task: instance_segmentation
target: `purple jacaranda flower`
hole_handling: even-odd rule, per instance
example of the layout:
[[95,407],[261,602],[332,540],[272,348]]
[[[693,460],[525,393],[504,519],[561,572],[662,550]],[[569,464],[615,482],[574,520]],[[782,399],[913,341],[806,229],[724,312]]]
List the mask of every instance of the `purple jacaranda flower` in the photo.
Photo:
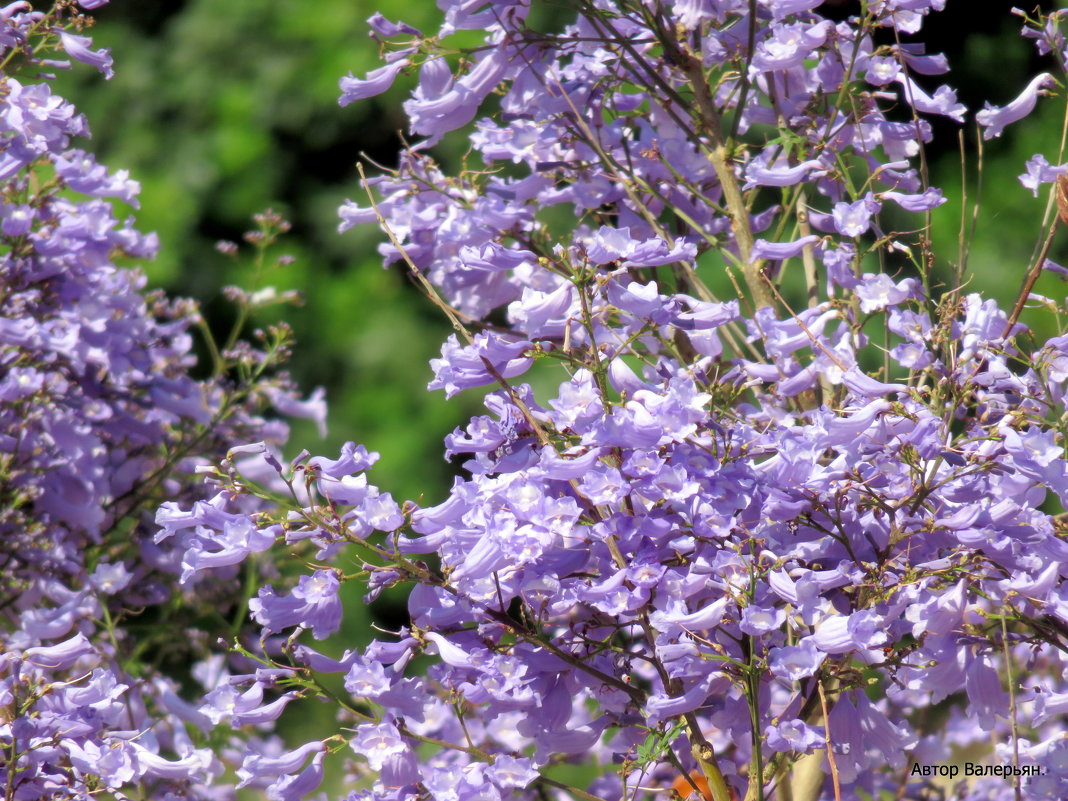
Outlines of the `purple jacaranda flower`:
[[987,103],[984,109],[976,113],[976,121],[983,129],[983,139],[989,139],[999,137],[1006,126],[1020,120],[1032,112],[1036,104],[1038,96],[1055,83],[1053,76],[1048,73],[1043,73],[1034,77],[1022,93],[1010,103],[1003,107],[995,107]]
[[856,288],[856,294],[861,302],[861,310],[866,313],[899,304],[917,294],[917,284],[914,279],[906,278],[895,284],[891,278],[883,273],[873,275],[866,273],[861,278]]
[[225,510],[227,500],[225,493],[217,493],[208,500],[199,500],[194,502],[189,511],[184,511],[177,502],[165,502],[156,513],[156,523],[160,526],[160,530],[155,536],[155,541],[158,543],[186,529],[202,526],[215,529],[221,529],[229,522],[233,522],[236,516]]
[[651,723],[655,724],[659,722],[693,710],[705,703],[706,698],[714,691],[725,688],[728,680],[722,673],[708,672],[680,694],[675,696],[660,692],[651,695],[645,705],[645,718]]
[[[901,33],[917,33],[920,29],[925,15],[932,10],[942,10],[945,5],[945,0],[878,0],[873,9],[877,13],[887,15],[882,24],[889,24],[897,31]],[[902,48],[912,48],[916,45],[906,45]]]
[[792,166],[773,148],[764,150],[745,167],[746,182],[743,188],[748,189],[758,186],[770,186],[781,187],[794,185],[814,174],[821,174],[824,170],[823,164],[817,159],[807,160]]
[[743,609],[739,626],[742,631],[751,635],[762,635],[779,628],[785,620],[786,614],[782,608],[773,609],[755,606],[748,606]]
[[939,188],[930,187],[919,194],[905,194],[894,191],[886,191],[879,193],[879,197],[884,200],[892,200],[905,210],[911,212],[926,212],[943,204],[947,201]]
[[405,518],[400,507],[389,493],[380,492],[377,487],[372,486],[357,512],[358,519],[374,530],[389,532],[395,531],[405,525]]
[[351,667],[345,677],[345,689],[355,696],[375,699],[391,689],[391,682],[386,676],[384,666],[377,662],[367,662],[363,660],[358,660]]
[[1036,154],[1026,163],[1026,172],[1018,176],[1018,180],[1026,188],[1032,190],[1034,196],[1037,197],[1039,188],[1042,184],[1053,183],[1061,175],[1068,171],[1068,164],[1051,166],[1043,154]]
[[0,19],[8,20],[15,15],[20,13],[32,11],[32,5],[26,0],[13,0],[0,8]]
[[676,305],[674,298],[660,294],[656,282],[645,284],[630,281],[622,282],[613,281],[608,286],[607,296],[610,303],[620,309],[638,317],[650,319],[657,323],[664,323],[671,317]]
[[333,460],[322,457],[313,457],[308,460],[308,468],[327,478],[340,479],[355,473],[366,471],[378,461],[380,455],[376,452],[368,452],[364,446],[350,441],[343,444],[338,459]]
[[276,782],[283,776],[296,774],[303,769],[308,757],[320,754],[327,749],[323,742],[313,741],[277,756],[270,756],[248,752],[236,774],[240,780],[237,786],[240,789],[254,783],[260,786]]
[[116,790],[134,780],[138,773],[135,750],[127,743],[119,740],[101,744],[92,740],[65,738],[61,746],[69,756],[71,765],[85,777],[100,777],[107,788]]
[[[817,251],[827,271],[828,279],[828,294],[834,293],[832,287],[837,286],[851,291],[859,282],[853,271],[852,266],[855,255],[855,248],[852,242],[844,242],[835,247],[823,246]],[[826,216],[830,219],[830,215]]]
[[316,790],[320,785],[324,777],[323,761],[326,754],[321,752],[314,755],[310,763],[299,774],[282,776],[266,788],[267,798],[271,801],[300,801]]
[[718,10],[713,4],[707,3],[702,0],[675,0],[672,5],[672,12],[679,25],[686,30],[693,30],[700,27],[703,23],[717,18]]
[[98,565],[90,576],[89,581],[96,589],[106,594],[116,594],[125,588],[133,578],[133,574],[121,562],[113,564],[103,562]]
[[401,59],[390,64],[374,69],[363,79],[357,79],[351,73],[346,77],[340,79],[339,86],[342,93],[338,101],[340,106],[345,106],[357,100],[372,97],[388,90],[392,85],[397,76],[410,62],[406,59]]
[[445,14],[445,20],[441,30],[442,35],[448,35],[458,30],[489,30],[491,34],[499,30],[503,23],[515,26],[523,24],[530,5],[523,0],[501,0],[489,9],[479,3],[460,0],[456,2],[442,3]]
[[418,29],[401,21],[392,21],[388,19],[379,12],[376,12],[366,20],[372,31],[372,36],[379,39],[384,39],[400,35],[417,36],[421,35]]
[[905,764],[908,751],[915,743],[917,738],[904,725],[900,726],[893,724],[882,711],[869,700],[864,692],[851,691],[840,694],[827,723],[842,783],[853,783],[863,771],[874,765],[885,764],[900,768]]
[[1068,693],[1049,692],[1039,687],[1034,698],[1035,710],[1034,723],[1038,725],[1056,716],[1060,716],[1068,713]]
[[876,86],[884,86],[896,80],[900,72],[900,65],[896,59],[887,57],[872,57],[867,64],[865,74],[865,79],[869,83]]
[[832,214],[836,230],[843,236],[856,237],[866,233],[871,226],[871,218],[881,209],[881,205],[870,193],[865,197],[852,203],[842,202],[835,204]]
[[550,292],[543,292],[526,287],[520,300],[512,302],[508,308],[509,318],[517,330],[532,338],[562,336],[578,317],[578,301],[573,284],[564,283]]
[[[499,41],[497,46],[484,51],[471,68],[459,78],[453,79],[443,56],[424,62],[420,75],[419,89],[404,105],[413,132],[430,137],[432,143],[448,132],[466,124],[474,118],[481,103],[515,65],[518,58],[511,45]],[[428,78],[428,65],[437,63],[440,72]]]
[[1068,275],[1068,268],[1067,268],[1048,258],[1043,261],[1042,269],[1060,276],[1064,280]]
[[204,715],[215,725],[236,715],[258,708],[262,702],[263,696],[263,687],[258,683],[254,683],[246,691],[242,692],[235,686],[229,683],[223,683],[206,695],[199,709],[200,713]]
[[767,38],[760,42],[752,61],[752,67],[759,71],[787,70],[802,64],[813,50],[822,45],[833,26],[827,19],[815,24],[802,23],[773,25],[769,27]]
[[801,254],[806,246],[810,246],[820,239],[814,235],[809,235],[791,242],[770,243],[762,239],[755,241],[750,258],[753,262],[760,259],[771,260],[783,260],[796,257]]
[[897,308],[891,308],[887,321],[888,328],[894,333],[911,342],[919,344],[925,344],[932,325],[930,318],[925,312],[917,312],[909,309]]
[[720,303],[700,301],[685,295],[675,296],[690,307],[691,311],[676,314],[676,325],[686,330],[705,330],[717,328],[738,318],[739,312],[739,306],[737,301],[732,301]]
[[487,777],[503,790],[513,788],[520,789],[525,788],[540,775],[529,758],[523,757],[518,758],[505,754],[501,754],[496,757],[492,765],[487,772]]
[[625,447],[647,447],[656,444],[662,435],[663,429],[645,407],[639,401],[631,401],[611,415],[602,418],[592,430],[592,444]]
[[452,397],[464,389],[490,384],[496,381],[489,368],[493,368],[502,378],[512,378],[525,372],[533,362],[532,357],[526,355],[532,345],[529,341],[508,339],[492,333],[477,334],[472,345],[461,346],[455,336],[451,336],[442,349],[442,358],[430,360],[436,378],[427,385],[429,389],[444,389],[447,397]]
[[586,248],[586,255],[593,264],[601,265],[620,260],[623,266],[655,266],[678,261],[689,261],[697,254],[692,244],[679,243],[671,249],[662,239],[654,238],[640,240],[632,238],[630,227],[614,228],[603,225],[595,234]]
[[113,76],[112,61],[109,50],[105,49],[94,51],[89,49],[92,40],[88,37],[81,36],[60,30],[59,35],[61,45],[65,51],[71,58],[96,67],[108,80]]
[[57,671],[68,669],[77,662],[96,653],[94,647],[84,635],[79,632],[63,642],[49,646],[39,646],[28,648],[23,652],[22,657],[26,662],[39,667]]
[[143,746],[134,739],[130,744],[135,754],[138,774],[155,778],[183,781],[202,781],[208,778],[212,771],[217,771],[221,768],[210,750],[206,748],[197,749],[176,760],[169,760]]
[[[927,54],[923,43],[899,43],[893,47],[894,52],[899,53],[909,68],[915,72],[925,75],[937,75],[947,73],[950,68],[948,60],[944,54]],[[933,8],[936,4],[930,4]]]
[[646,384],[621,357],[613,358],[608,364],[607,375],[609,382],[613,388],[620,392],[634,393],[642,388]]
[[45,385],[46,375],[32,368],[26,368],[14,367],[9,370],[6,376],[0,380],[0,402],[10,402],[20,400],[41,392]]
[[176,719],[194,726],[202,732],[207,733],[213,725],[206,716],[199,712],[195,705],[184,700],[177,694],[175,686],[169,681],[161,678],[153,682],[156,695],[161,706]]
[[471,653],[439,634],[432,632],[427,634],[427,639],[434,643],[443,662],[453,667],[473,667],[478,657],[473,657]]
[[819,0],[770,0],[764,4],[770,12],[774,20],[779,21],[789,16],[802,13],[813,9],[820,5]]
[[907,392],[908,386],[898,383],[888,383],[877,381],[856,368],[852,368],[843,374],[842,381],[853,394],[865,398],[874,398],[891,393]]
[[811,638],[815,646],[825,653],[834,655],[866,650],[883,644],[886,640],[887,636],[883,628],[883,621],[869,610],[860,610],[848,615],[834,615],[824,619],[817,625],[815,634]]
[[1009,715],[1009,696],[1002,688],[998,670],[987,653],[971,660],[965,671],[964,688],[968,696],[969,708],[979,719],[981,725],[988,730],[993,727],[996,717]]
[[268,390],[267,395],[273,407],[283,414],[296,418],[307,419],[313,421],[317,428],[320,438],[325,438],[327,432],[326,423],[327,411],[324,388],[318,386],[307,399],[302,400],[290,393],[275,389]]
[[380,722],[362,724],[356,728],[356,734],[349,744],[353,751],[366,759],[371,769],[377,771],[381,770],[388,759],[403,755],[409,750],[409,746],[400,735],[392,717],[388,715]]
[[913,342],[898,345],[891,349],[890,356],[903,367],[912,370],[922,370],[934,364],[936,358],[924,345]]
[[[846,583],[846,579],[841,575],[826,579],[811,571],[805,572],[795,580],[785,571],[772,571],[769,575],[769,587],[776,595],[796,606],[806,624],[812,625],[822,605],[821,593],[826,589]],[[860,426],[853,424],[845,431],[835,435],[844,437],[855,437],[859,431],[869,426],[877,413],[885,409],[888,404],[884,401],[877,401],[872,404],[874,410]],[[840,418],[847,423],[854,423],[852,419]]]
[[601,464],[586,472],[583,476],[580,484],[580,488],[583,494],[590,502],[600,505],[605,505],[611,508],[618,508],[625,498],[628,485],[619,471],[612,467]]
[[947,116],[958,122],[963,122],[963,118],[967,109],[964,105],[958,102],[956,92],[947,86],[939,86],[933,96],[929,95],[907,76],[903,75],[898,77],[897,81],[902,87],[903,96],[906,102],[918,112]]
[[[955,329],[954,333],[959,338],[962,354],[969,358],[981,351],[1000,342],[1004,337],[1009,326],[1006,315],[992,299],[984,300],[978,295],[973,293],[965,297],[965,317]],[[1010,336],[1018,332],[1020,328],[1018,323],[1007,332]]]
[[230,519],[226,519],[221,526],[222,530],[209,537],[198,539],[191,543],[182,559],[182,568],[181,581],[186,584],[197,572],[210,568],[226,567],[240,563],[251,553],[262,553],[274,544],[274,533],[262,530],[245,516],[235,516]]
[[21,205],[11,206],[3,204],[0,208],[0,232],[8,236],[24,236],[30,232],[35,215],[34,211],[31,206]]
[[345,476],[335,479],[326,475],[319,479],[316,485],[319,491],[324,497],[337,504],[351,506],[362,504],[368,496],[369,487],[366,475],[361,474]]
[[772,648],[769,653],[769,666],[773,675],[785,680],[796,681],[814,675],[825,659],[825,654],[818,649],[814,641],[810,638],[805,638],[797,645]]
[[[1032,745],[1021,738],[1021,747],[1019,747],[1019,763],[1035,766],[1039,771],[1039,775],[1030,777],[1026,782],[1027,793],[1029,797],[1051,801],[1062,798],[1068,790],[1068,745],[1059,732],[1054,736]],[[1009,765],[1017,759],[1015,747],[1011,752],[998,743],[996,754],[1001,765]]]
[[249,608],[257,622],[261,624],[267,632],[278,632],[297,626],[311,629],[316,639],[322,639],[337,630],[341,619],[341,605],[337,594],[340,584],[335,572],[327,570],[318,570],[311,575],[300,576],[297,587],[289,595],[278,596],[272,587],[261,588],[256,598],[249,600]]
[[305,645],[299,644],[293,648],[294,658],[316,672],[329,673],[345,673],[351,665],[359,659],[359,653],[347,650],[339,660],[328,657]]
[[810,753],[825,744],[825,736],[823,727],[809,725],[799,720],[786,720],[774,725],[769,725],[765,730],[764,735],[768,749],[772,752],[783,752]]
[[338,213],[341,221],[338,225],[338,233],[344,233],[356,225],[368,223],[377,220],[377,216],[373,207],[361,207],[351,200],[346,200],[344,204],[340,207]]

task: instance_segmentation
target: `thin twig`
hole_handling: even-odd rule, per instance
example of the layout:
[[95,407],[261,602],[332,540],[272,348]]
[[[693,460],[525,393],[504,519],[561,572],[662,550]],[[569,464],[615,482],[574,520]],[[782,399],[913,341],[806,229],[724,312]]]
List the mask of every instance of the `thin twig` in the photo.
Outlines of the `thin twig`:
[[1046,238],[1022,285],[1001,337],[1003,339],[1008,337],[1018,319],[1031,292],[1041,273],[1045,262],[1049,253],[1060,222],[1059,216],[1055,216],[1050,224]]
[[817,686],[824,722],[826,750],[833,785],[835,801],[842,801],[839,776],[833,749],[829,719],[829,712],[822,681],[818,676],[817,679]]
[[1015,680],[1012,669],[1011,657],[1009,649],[1006,616],[1001,614],[1002,643],[1006,669],[1006,675],[1010,705],[1010,717],[1013,751],[1014,797],[1016,801],[1021,801],[1022,797],[1021,781],[1019,766],[1020,755],[1019,750],[1019,731],[1018,726],[1016,696],[1014,684]]
[[739,251],[739,266],[756,308],[776,305],[763,279],[763,260],[752,260],[755,242],[745,201],[731,162],[729,150],[720,130],[721,120],[710,95],[702,67],[696,59],[689,58],[686,71],[691,81],[703,124],[713,146],[708,157],[719,180],[725,203],[730,214],[732,232]]
[[731,801],[731,795],[730,790],[718,766],[713,747],[704,736],[693,712],[688,712],[684,717],[686,725],[688,738],[692,745],[692,753],[708,784],[714,801]]
[[584,801],[605,801],[605,799],[559,781],[543,776],[539,776],[534,782],[548,785],[574,795]]
[[[362,164],[358,164],[357,169],[378,223],[408,266],[411,274],[419,284],[425,294],[446,316],[454,329],[469,347],[474,344],[474,338],[461,321],[455,309],[443,300],[437,290],[414,263],[380,211],[367,180]],[[550,444],[550,439],[527,405],[509,383],[486,357],[480,357],[487,371],[507,393],[511,401],[519,410],[543,446]]]
[[436,289],[411,259],[381,212],[367,179],[362,164],[357,164],[357,170],[377,220],[379,224],[408,267],[413,277],[419,284],[428,298],[445,314],[454,329],[468,345],[474,344],[474,339],[470,332],[459,319],[452,307],[442,299]]
[[[812,244],[806,244],[802,249],[802,259],[806,288],[807,308],[813,308],[819,304],[819,292],[817,270],[814,253],[814,248]],[[802,239],[812,234],[809,216],[806,193],[803,189],[798,192],[797,205],[797,217],[799,233]]]

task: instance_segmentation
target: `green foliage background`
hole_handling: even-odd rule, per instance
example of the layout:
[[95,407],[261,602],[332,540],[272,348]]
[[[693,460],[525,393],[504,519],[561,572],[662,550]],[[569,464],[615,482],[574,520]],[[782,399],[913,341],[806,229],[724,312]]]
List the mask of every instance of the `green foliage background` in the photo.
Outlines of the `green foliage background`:
[[402,87],[376,100],[341,109],[338,105],[338,78],[350,71],[360,75],[377,65],[377,49],[367,35],[366,19],[376,8],[430,29],[440,13],[432,4],[335,0],[263,2],[259,0],[204,0],[159,4],[117,0],[96,13],[95,44],[111,48],[116,64],[116,78],[106,83],[84,68],[61,76],[60,92],[72,98],[89,119],[94,139],[88,144],[111,169],[127,168],[142,185],[139,227],[161,237],[160,257],[143,266],[152,284],[202,301],[212,326],[225,331],[231,312],[220,291],[227,283],[255,289],[250,271],[214,250],[216,240],[239,240],[252,225],[250,215],[269,206],[284,213],[294,226],[276,250],[296,257],[293,265],[266,277],[266,284],[304,292],[305,305],[260,314],[255,325],[285,318],[295,328],[298,344],[290,369],[304,389],[326,386],[330,405],[330,433],[320,442],[313,426],[297,424],[292,443],[326,455],[350,438],[382,453],[376,480],[400,498],[441,497],[452,469],[441,459],[441,438],[473,411],[471,400],[446,404],[423,389],[431,374],[427,362],[437,354],[447,326],[398,271],[383,271],[376,249],[381,235],[368,225],[338,237],[336,209],[346,197],[360,198],[355,168],[361,150],[391,166],[402,126]]

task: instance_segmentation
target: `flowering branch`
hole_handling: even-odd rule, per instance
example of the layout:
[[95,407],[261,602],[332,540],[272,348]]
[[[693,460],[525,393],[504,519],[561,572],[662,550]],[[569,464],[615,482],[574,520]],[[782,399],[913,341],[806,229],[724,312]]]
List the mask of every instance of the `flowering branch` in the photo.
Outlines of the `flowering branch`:
[[[912,41],[939,2],[872,2],[847,20],[827,19],[813,0],[682,3],[585,0],[549,34],[529,27],[532,2],[443,2],[444,25],[431,35],[376,14],[369,22],[387,60],[366,76],[341,79],[342,104],[367,98],[418,72],[406,109],[412,138],[396,169],[359,177],[369,205],[344,204],[340,229],[376,223],[386,264],[398,263],[453,326],[429,383],[449,396],[482,388],[486,411],[445,437],[445,452],[462,470],[440,504],[399,503],[367,478],[379,455],[347,442],[336,456],[281,457],[281,437],[263,409],[321,417],[321,399],[300,400],[269,369],[289,346],[282,328],[264,335],[261,353],[238,339],[264,295],[233,290],[239,321],[222,346],[209,339],[215,374],[205,383],[188,377],[193,305],[148,307],[139,280],[108,263],[113,249],[147,257],[154,243],[110,219],[105,197],[134,198],[136,186],[68,147],[84,125],[65,102],[8,74],[0,100],[4,306],[15,311],[0,319],[0,524],[6,533],[0,737],[6,798],[150,795],[213,799],[225,781],[287,801],[315,794],[333,762],[344,762],[349,801],[652,801],[668,792],[702,801],[926,797],[935,792],[933,756],[948,773],[960,756],[946,745],[999,742],[967,801],[1064,797],[1068,546],[1058,510],[1068,503],[1068,338],[1025,344],[1025,308],[1055,240],[1054,221],[1009,313],[956,280],[942,293],[929,219],[945,198],[928,181],[925,149],[934,115],[962,122],[967,112],[948,85],[926,90],[949,66]],[[2,10],[4,67],[51,47],[110,72],[109,54],[18,1]],[[408,592],[405,625],[368,642],[334,641],[347,613],[346,583],[371,603],[388,587]],[[285,713],[315,698],[331,704],[337,722],[292,749],[271,730]],[[1021,120],[1055,84],[1044,72],[1013,101],[978,113],[985,137]],[[1025,34],[1063,64],[1062,13],[1026,20]],[[461,130],[471,151],[458,171],[429,155]],[[170,646],[196,662],[183,683],[164,671]],[[1064,169],[1032,159],[1024,184],[1053,183]],[[265,215],[250,240],[260,265],[276,218]],[[169,628],[143,644],[136,635],[154,614]],[[923,223],[897,226],[888,206]],[[581,767],[581,780],[560,780],[562,766]],[[557,371],[523,383],[547,359]],[[150,527],[143,512],[168,492]],[[799,258],[804,281],[783,274]]]

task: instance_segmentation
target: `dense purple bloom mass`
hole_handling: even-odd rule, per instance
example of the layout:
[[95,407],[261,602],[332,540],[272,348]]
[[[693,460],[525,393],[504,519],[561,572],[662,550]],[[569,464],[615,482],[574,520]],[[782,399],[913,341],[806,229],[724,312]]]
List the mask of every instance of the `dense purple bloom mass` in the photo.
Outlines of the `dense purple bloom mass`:
[[[818,2],[588,5],[561,35],[527,36],[525,2],[496,5],[480,60],[457,70],[410,29],[389,34],[395,60],[420,76],[409,111],[412,131],[433,143],[470,119],[492,71],[501,113],[478,121],[470,142],[489,167],[516,167],[447,177],[419,144],[406,152],[397,172],[369,180],[391,237],[382,254],[428,277],[458,320],[478,320],[503,307],[510,326],[452,338],[434,364],[433,389],[499,385],[485,400],[491,413],[447,438],[449,454],[469,454],[468,473],[439,507],[415,508],[390,576],[412,581],[412,631],[443,663],[429,674],[441,693],[462,695],[470,705],[460,733],[432,699],[418,715],[378,701],[413,747],[427,734],[458,746],[387,781],[384,764],[359,737],[352,745],[379,774],[373,798],[484,798],[507,792],[481,777],[507,753],[527,753],[542,770],[560,758],[624,764],[583,789],[610,800],[667,782],[708,746],[716,763],[699,765],[720,799],[717,779],[751,800],[778,793],[798,756],[829,745],[836,758],[805,798],[922,788],[909,769],[932,730],[923,709],[950,698],[961,746],[991,732],[1052,744],[1064,731],[1018,687],[1011,707],[1003,688],[1028,668],[1060,687],[1066,617],[1060,599],[1068,551],[1063,525],[1045,509],[1068,501],[1062,432],[1044,423],[1063,401],[1063,343],[1056,339],[1028,356],[1013,344],[1023,326],[980,296],[935,292],[927,264],[918,260],[895,272],[868,272],[868,253],[911,254],[918,245],[880,220],[886,200],[913,214],[931,211],[945,200],[914,167],[931,128],[890,118],[892,103],[961,120],[966,112],[949,86],[921,89],[912,76],[945,73],[945,58],[878,35],[883,26],[914,34],[939,3],[873,3],[871,19],[833,23],[818,16]],[[988,138],[1029,113],[1053,78],[1043,73],[1015,101],[977,114]],[[513,380],[548,358],[571,371],[555,398],[541,399]],[[794,315],[772,287],[791,259],[808,270],[809,308]],[[861,315],[884,315],[890,338],[886,371],[870,374]],[[744,282],[741,319],[712,298],[701,277],[719,268]],[[772,240],[799,207],[816,231]],[[578,222],[568,239],[552,233],[552,207],[569,210]],[[442,574],[424,575],[404,561],[426,552],[441,558]],[[649,731],[673,732],[655,759],[637,747]],[[860,104],[841,104],[842,86],[859,81],[873,87]],[[378,212],[348,203],[341,228],[374,220]],[[1026,773],[1063,770],[1039,748]],[[1014,791],[1011,782],[975,790],[969,798],[999,798]],[[760,125],[777,127],[780,147],[745,135]],[[448,19],[464,18],[469,5],[448,5]],[[1051,792],[1032,778],[1032,796]]]
[[[178,680],[150,666],[165,650],[192,660],[208,653],[201,643],[176,644],[172,627],[192,626],[202,606],[256,546],[262,552],[273,542],[245,518],[219,536],[229,540],[219,548],[195,550],[203,540],[184,532],[168,541],[154,540],[153,512],[164,499],[192,501],[203,493],[195,467],[217,460],[236,439],[285,440],[286,425],[259,417],[268,404],[291,407],[297,402],[285,381],[232,382],[227,366],[260,370],[276,362],[285,338],[278,331],[262,352],[245,346],[221,358],[213,378],[193,379],[192,330],[201,322],[195,304],[146,293],[141,273],[115,265],[120,260],[152,258],[157,237],[137,232],[132,219],[118,220],[111,197],[136,206],[140,186],[123,171],[111,172],[74,144],[89,133],[84,119],[40,77],[43,56],[57,51],[111,75],[111,57],[75,31],[85,22],[70,5],[39,12],[23,1],[0,9],[0,389],[0,751],[0,787],[6,801],[95,797],[122,788],[161,798],[212,796],[206,788],[222,771],[222,763],[194,729],[209,730],[210,722],[178,697]],[[226,565],[204,584],[204,597],[183,603],[178,583],[185,558],[197,569]],[[213,601],[223,614],[233,609],[234,601],[224,597]],[[210,507],[253,510],[248,500]]]
[[[1068,666],[1068,469],[1064,407],[1068,378],[1068,336],[1025,347],[1022,302],[1009,312],[940,274],[919,218],[945,201],[918,168],[934,114],[962,121],[968,111],[938,78],[949,65],[911,40],[940,0],[879,0],[842,23],[821,17],[819,0],[583,3],[551,33],[529,27],[530,1],[440,0],[445,22],[435,35],[377,15],[369,21],[388,64],[340,83],[345,104],[410,79],[410,146],[395,170],[366,181],[370,200],[345,203],[340,229],[384,219],[384,260],[407,268],[456,329],[432,364],[432,387],[449,395],[486,386],[485,413],[446,437],[446,453],[464,468],[441,503],[398,503],[366,478],[377,456],[349,442],[338,457],[280,457],[271,425],[220,417],[219,387],[186,377],[188,311],[165,324],[146,313],[133,275],[109,266],[112,251],[147,253],[148,242],[111,220],[105,197],[133,197],[133,185],[66,146],[85,124],[43,84],[9,82],[0,115],[10,131],[0,154],[8,273],[19,313],[4,317],[3,412],[37,439],[25,456],[10,425],[8,572],[27,589],[9,608],[0,690],[16,713],[0,719],[10,798],[89,796],[139,783],[151,798],[229,798],[224,774],[272,799],[314,798],[332,763],[343,764],[348,801],[648,801],[689,785],[711,800],[935,798],[945,790],[916,765],[981,760],[986,777],[952,791],[969,801],[1063,798],[1068,778],[1064,720]],[[195,700],[158,672],[123,672],[118,613],[178,596],[223,605],[232,652],[202,642]],[[197,498],[175,472],[150,540],[122,502],[160,463],[181,466],[185,431],[245,437],[217,467],[201,467],[216,494]],[[344,583],[363,582],[369,601],[394,584],[409,588],[407,626],[341,653],[318,644],[344,626]],[[270,735],[273,722],[310,696],[330,703],[339,724],[295,746]],[[1053,80],[1042,74],[1015,100],[976,115],[990,138],[1027,114]],[[22,173],[42,157],[86,200],[29,196]],[[429,148],[471,123],[465,168],[451,175]],[[1058,15],[1025,21],[1041,52],[1063,51]],[[1036,155],[1023,182],[1034,191],[1064,171]],[[60,46],[106,71],[106,56],[74,38]],[[4,36],[17,36],[35,17],[15,3]],[[279,409],[316,409],[318,397],[303,405],[264,389]],[[136,533],[126,550],[107,538],[125,521]],[[221,581],[244,588],[235,608]]]

